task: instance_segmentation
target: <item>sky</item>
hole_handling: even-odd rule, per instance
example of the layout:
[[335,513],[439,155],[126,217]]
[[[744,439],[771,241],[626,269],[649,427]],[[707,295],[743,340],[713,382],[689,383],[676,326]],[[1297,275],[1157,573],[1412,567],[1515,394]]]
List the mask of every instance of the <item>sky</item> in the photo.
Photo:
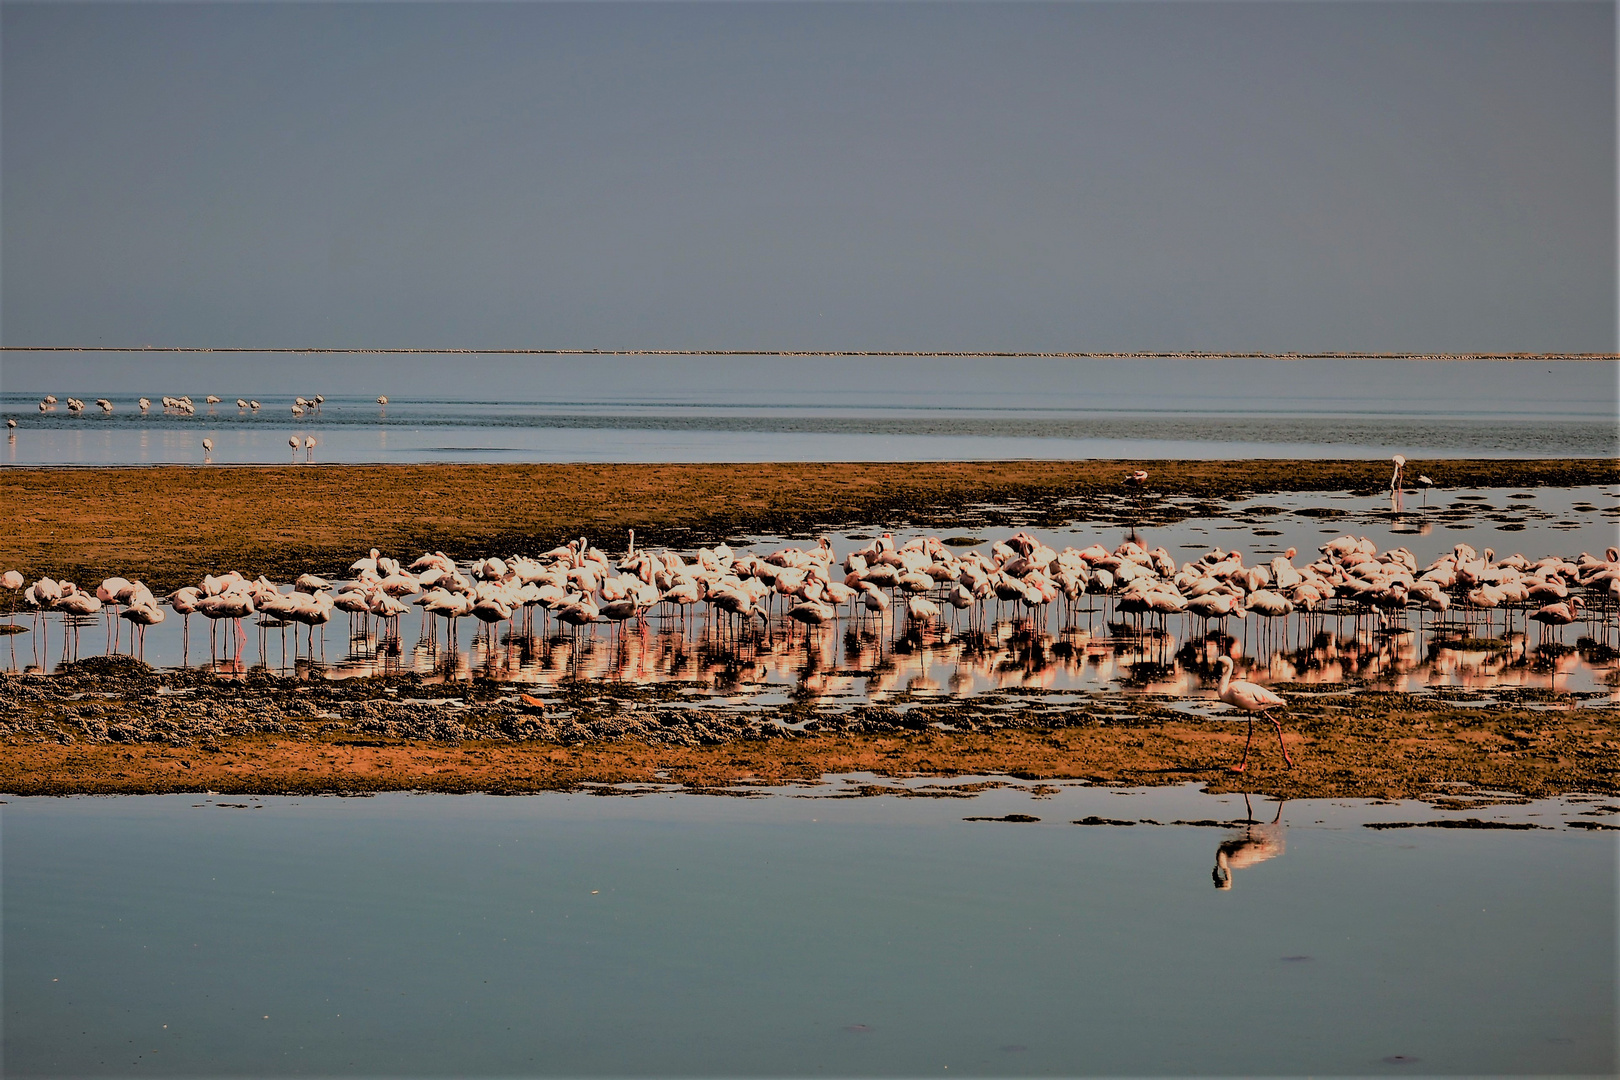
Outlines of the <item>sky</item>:
[[[0,7],[0,341],[3,345],[1130,350],[1616,351],[1616,32],[1614,4],[1537,2],[683,3],[6,3]],[[10,354],[3,365],[52,363]]]

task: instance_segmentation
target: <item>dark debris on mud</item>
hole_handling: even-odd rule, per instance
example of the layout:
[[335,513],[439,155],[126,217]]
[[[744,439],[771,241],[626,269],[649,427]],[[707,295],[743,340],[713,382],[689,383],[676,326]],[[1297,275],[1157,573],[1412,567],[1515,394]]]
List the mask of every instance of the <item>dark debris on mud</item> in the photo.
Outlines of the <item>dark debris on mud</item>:
[[525,743],[541,742],[573,747],[632,739],[658,746],[712,746],[740,739],[793,739],[815,734],[874,735],[941,730],[983,732],[1020,728],[1046,728],[1087,719],[1073,708],[1013,707],[997,696],[981,702],[936,701],[926,705],[871,703],[833,711],[802,700],[754,710],[695,704],[684,683],[640,686],[608,682],[568,684],[549,692],[544,700],[527,697],[521,687],[484,680],[461,683],[427,682],[414,675],[337,681],[288,679],[255,669],[238,678],[222,678],[195,669],[156,669],[129,657],[109,656],[63,664],[53,676],[0,674],[0,740],[58,744],[147,743],[176,747],[209,746],[233,737],[264,735],[324,740],[346,745],[385,745],[397,741]]

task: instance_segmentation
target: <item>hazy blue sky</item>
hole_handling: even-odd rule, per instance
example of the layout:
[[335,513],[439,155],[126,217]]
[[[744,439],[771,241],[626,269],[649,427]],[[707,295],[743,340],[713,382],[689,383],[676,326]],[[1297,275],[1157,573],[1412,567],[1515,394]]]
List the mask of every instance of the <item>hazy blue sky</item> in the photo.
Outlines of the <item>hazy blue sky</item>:
[[6,4],[0,10],[0,336],[5,344],[1127,349],[1616,350],[1615,7],[1610,3],[978,3]]

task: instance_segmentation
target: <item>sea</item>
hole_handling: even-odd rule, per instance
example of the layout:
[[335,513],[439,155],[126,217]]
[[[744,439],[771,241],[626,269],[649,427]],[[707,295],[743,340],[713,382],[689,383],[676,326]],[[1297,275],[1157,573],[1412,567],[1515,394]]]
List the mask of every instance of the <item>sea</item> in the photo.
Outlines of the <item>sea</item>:
[[[638,462],[1328,458],[1613,457],[1620,454],[1615,361],[1330,360],[695,356],[150,357],[138,354],[91,361],[74,354],[7,354],[0,377],[0,413],[14,421],[0,460],[13,465],[273,464],[484,462]],[[191,408],[164,408],[163,398],[190,398]],[[68,410],[69,396],[86,403],[81,413]]]
[[[523,797],[390,793],[367,798],[226,796],[209,791],[111,798],[0,796],[0,1069],[7,1077],[244,1076],[1611,1076],[1620,1070],[1620,798],[1599,790],[1536,800],[1436,783],[1423,802],[1357,798],[1282,801],[1181,785],[1140,789],[1008,777],[898,778],[862,775],[695,794],[668,785],[590,786]],[[46,357],[6,354],[0,380],[7,466],[852,460],[1620,457],[1615,362],[682,357]],[[815,693],[832,709],[863,701],[965,694],[1062,704],[1143,692],[1173,695],[1210,724],[1239,723],[1212,703],[1205,629],[1184,621],[1126,644],[1101,603],[1017,632],[947,626],[913,639],[892,623],[819,636],[753,638],[744,679],[682,664],[706,629],[675,622],[639,636],[518,634],[438,640],[414,611],[392,630],[336,624],[302,646],[271,625],[228,660],[171,612],[143,646],[154,665],[210,665],[223,681],[255,665],[289,678],[501,676],[546,697],[568,679],[683,679],[745,710]],[[1040,533],[1057,547],[1142,537],[1188,559],[1213,546],[1244,546],[1256,561],[1348,531],[1429,559],[1461,542],[1570,556],[1615,542],[1620,489],[1435,489],[1393,505],[1352,492],[1248,497],[1133,524],[1078,520]],[[1485,709],[1503,692],[1571,693],[1582,709],[1613,710],[1618,631],[1608,609],[1555,644],[1517,615],[1376,627],[1354,617],[1238,629],[1220,642],[1252,677],[1465,695]],[[7,637],[0,667],[36,679],[70,656],[133,650],[94,619],[73,628],[54,617]],[[871,537],[851,527],[832,537],[840,552]],[[803,538],[747,537],[759,550]]]

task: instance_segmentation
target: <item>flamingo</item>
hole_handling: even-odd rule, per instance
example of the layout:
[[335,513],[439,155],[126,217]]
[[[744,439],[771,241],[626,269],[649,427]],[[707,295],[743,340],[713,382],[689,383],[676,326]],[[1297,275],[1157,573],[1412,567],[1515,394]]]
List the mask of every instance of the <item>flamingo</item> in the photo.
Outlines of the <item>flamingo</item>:
[[310,628],[310,646],[312,656],[314,649],[314,628],[318,626],[322,627],[322,651],[324,655],[324,626],[330,621],[334,607],[333,599],[329,594],[320,593],[312,596],[309,600],[301,602],[291,615],[294,620]]
[[386,406],[388,403],[388,398],[385,394],[376,398],[376,403],[382,406]]
[[141,603],[130,606],[120,613],[120,617],[132,623],[132,630],[137,636],[137,655],[144,654],[144,634],[147,627],[164,621],[165,613],[153,603]]
[[316,445],[316,440],[312,435],[305,439],[306,462],[312,461],[313,451]]
[[211,455],[214,448],[213,440],[209,438],[202,439],[202,445],[205,455],[205,463],[211,460]]
[[1238,772],[1244,771],[1252,739],[1254,714],[1258,712],[1271,721],[1276,729],[1280,747],[1286,763],[1292,766],[1292,760],[1288,754],[1280,724],[1270,713],[1270,709],[1285,706],[1285,700],[1273,691],[1254,683],[1242,680],[1233,681],[1231,677],[1235,665],[1231,657],[1223,655],[1217,661],[1222,673],[1217,693],[1219,700],[1246,713],[1248,717],[1248,734],[1243,757],[1239,764],[1231,767],[1231,771]]
[[1549,628],[1561,628],[1580,619],[1577,610],[1585,607],[1581,597],[1571,597],[1567,601],[1547,605],[1530,614],[1529,618],[1543,624],[1542,634],[1544,638]]
[[[52,605],[63,610],[69,616],[68,623],[73,630],[74,651],[77,652],[80,627],[72,621],[72,617],[88,617],[101,611],[102,603],[95,595],[78,589],[70,583]],[[66,651],[66,634],[64,630],[64,654]]]
[[296,463],[296,456],[300,446],[300,442],[296,435],[289,438],[289,442],[292,452],[292,457],[293,463]]
[[[16,594],[22,587],[25,580],[20,572],[13,569],[5,572],[0,577],[0,586]],[[14,622],[16,598],[14,594],[12,604],[12,618]]]

